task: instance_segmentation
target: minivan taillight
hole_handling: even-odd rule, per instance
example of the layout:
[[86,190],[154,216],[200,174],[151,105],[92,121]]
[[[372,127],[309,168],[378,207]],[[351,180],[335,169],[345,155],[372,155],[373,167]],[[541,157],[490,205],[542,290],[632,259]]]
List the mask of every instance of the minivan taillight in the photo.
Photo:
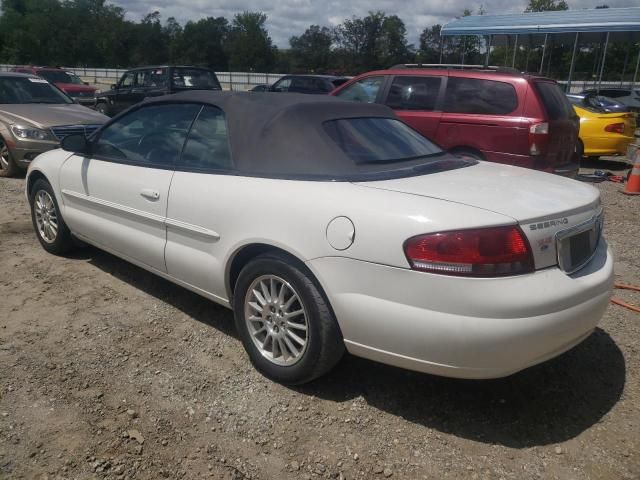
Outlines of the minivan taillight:
[[530,155],[541,155],[545,153],[547,148],[549,131],[549,124],[546,122],[531,125],[529,131],[529,151]]
[[516,226],[505,226],[435,233],[416,236],[407,240],[404,245],[404,251],[412,269],[427,272],[463,276],[488,277],[520,274],[534,271],[534,264],[531,248],[522,231]]
[[615,124],[610,124],[605,126],[605,131],[610,132],[622,134],[624,134],[625,128],[625,124],[623,123],[613,123]]

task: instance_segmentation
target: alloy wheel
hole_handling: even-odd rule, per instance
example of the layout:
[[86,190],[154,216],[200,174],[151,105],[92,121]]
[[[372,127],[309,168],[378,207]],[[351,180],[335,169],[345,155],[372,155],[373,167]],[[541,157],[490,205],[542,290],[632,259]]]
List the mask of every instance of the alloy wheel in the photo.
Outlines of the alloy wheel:
[[59,226],[57,211],[55,204],[50,194],[44,190],[39,190],[35,196],[34,209],[37,228],[39,234],[43,241],[50,244],[55,242],[58,234]]
[[4,143],[0,143],[0,170],[8,170],[9,168],[9,151],[5,144]]
[[244,315],[247,328],[253,342],[263,357],[275,364],[281,366],[291,366],[298,362],[306,351],[309,341],[308,316],[304,305],[300,297],[290,283],[275,275],[262,275],[254,280],[247,291],[244,303]]

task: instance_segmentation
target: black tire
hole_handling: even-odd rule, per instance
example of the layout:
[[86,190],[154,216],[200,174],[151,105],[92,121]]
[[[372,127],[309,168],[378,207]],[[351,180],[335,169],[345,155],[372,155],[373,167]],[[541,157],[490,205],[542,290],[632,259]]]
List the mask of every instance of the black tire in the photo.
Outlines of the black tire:
[[[295,385],[309,382],[328,372],[341,360],[345,350],[340,329],[326,298],[308,273],[287,256],[276,253],[267,253],[257,257],[251,261],[241,270],[236,283],[233,299],[234,317],[238,333],[253,365],[261,373],[267,377],[282,384]],[[300,298],[306,313],[307,331],[306,336],[307,346],[295,364],[287,366],[278,365],[265,357],[254,343],[245,320],[245,302],[249,288],[254,281],[265,275],[274,275],[288,282]]]
[[578,158],[579,162],[580,161],[583,159],[584,155],[584,145],[583,143],[579,138],[576,144],[576,154]]
[[0,137],[0,177],[5,178],[17,176],[20,170],[13,158],[9,149]]
[[96,104],[95,110],[107,116],[111,116],[110,114],[110,110],[106,102],[100,102]]
[[[50,184],[45,179],[38,179],[32,187],[29,199],[31,209],[32,223],[37,237],[43,248],[48,252],[57,255],[62,255],[74,249],[76,245],[70,232],[61,214],[57,200]],[[41,192],[45,192],[51,198],[58,225],[56,235],[51,239],[45,239],[38,226],[38,222],[36,218],[36,199]]]

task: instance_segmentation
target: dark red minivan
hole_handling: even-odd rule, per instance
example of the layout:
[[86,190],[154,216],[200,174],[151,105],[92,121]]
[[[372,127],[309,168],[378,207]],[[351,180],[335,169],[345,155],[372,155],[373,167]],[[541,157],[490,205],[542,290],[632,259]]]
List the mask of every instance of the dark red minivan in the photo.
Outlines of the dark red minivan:
[[334,90],[331,94],[346,100],[382,103],[394,109],[398,117],[441,147],[454,153],[484,160],[530,168],[568,176],[576,176],[579,166],[579,159],[575,148],[579,130],[579,120],[573,108],[556,82],[548,78],[492,69],[425,68],[405,66],[362,74]]

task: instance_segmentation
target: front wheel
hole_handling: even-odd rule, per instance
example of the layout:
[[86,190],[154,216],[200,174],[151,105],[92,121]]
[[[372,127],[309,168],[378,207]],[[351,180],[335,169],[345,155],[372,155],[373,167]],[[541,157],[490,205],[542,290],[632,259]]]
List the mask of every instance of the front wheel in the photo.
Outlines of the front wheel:
[[38,240],[46,251],[53,254],[60,255],[69,251],[75,247],[72,235],[63,219],[51,185],[43,179],[40,179],[35,182],[30,195],[30,203],[31,207],[32,221]]
[[237,330],[253,365],[264,375],[283,384],[300,384],[308,382],[326,373],[337,364],[345,351],[340,330],[328,303],[309,275],[284,255],[267,254],[258,257],[243,268],[236,283],[233,304]]
[[0,138],[0,177],[12,177],[17,175],[18,171],[18,167],[15,163],[12,156],[10,151],[4,142]]

